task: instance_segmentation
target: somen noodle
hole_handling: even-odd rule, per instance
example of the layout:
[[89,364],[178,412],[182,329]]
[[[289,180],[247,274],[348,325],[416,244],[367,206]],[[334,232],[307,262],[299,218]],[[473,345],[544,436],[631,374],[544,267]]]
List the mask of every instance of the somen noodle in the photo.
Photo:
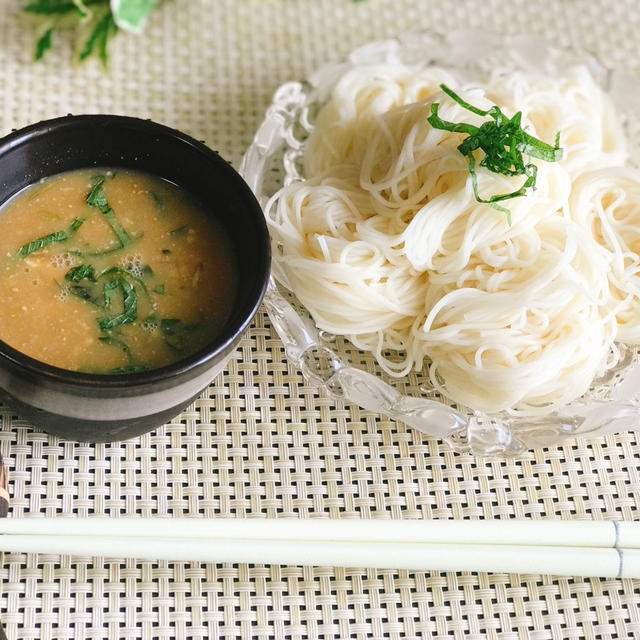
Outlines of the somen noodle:
[[[586,393],[593,380],[618,362],[617,342],[640,344],[640,172],[623,166],[627,158],[625,136],[609,100],[584,66],[570,69],[562,77],[495,72],[485,84],[460,82],[454,75],[440,68],[418,69],[397,65],[358,66],[338,80],[305,145],[304,179],[284,187],[270,199],[266,209],[278,263],[291,288],[322,330],[346,336],[356,347],[372,352],[383,370],[395,377],[426,367],[433,386],[447,398],[475,409],[532,415],[547,412]],[[521,110],[523,126],[529,134],[551,143],[559,130],[564,159],[555,163],[533,161],[539,167],[535,192],[506,202],[512,219],[475,199],[466,160],[456,149],[462,135],[432,128],[427,121],[431,104],[439,101],[442,119],[482,124],[482,118],[465,111],[438,88],[443,82],[481,110],[497,104],[509,116]],[[517,190],[523,180],[479,169],[478,183],[481,196]]]

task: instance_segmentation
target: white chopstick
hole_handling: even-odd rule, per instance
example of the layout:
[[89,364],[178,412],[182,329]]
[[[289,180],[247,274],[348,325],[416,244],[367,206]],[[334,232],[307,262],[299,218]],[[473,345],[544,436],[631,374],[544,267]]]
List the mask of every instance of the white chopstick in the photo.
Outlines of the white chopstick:
[[535,546],[614,547],[640,548],[640,522],[597,521],[579,520],[425,520],[343,519],[314,518],[310,519],[286,518],[218,518],[122,517],[117,518],[95,517],[28,517],[0,519],[0,534],[17,534],[114,536],[176,537],[187,538],[242,538],[246,540],[329,540],[363,542],[407,542],[461,544],[479,544]]
[[58,536],[20,536],[6,535],[1,540],[3,550],[9,552],[60,554],[153,560],[200,562],[305,565],[390,569],[499,572],[504,573],[547,573],[566,576],[640,577],[640,550],[625,551],[625,560],[621,573],[619,552],[614,549],[578,547],[560,547],[422,544],[402,543],[373,543],[265,540],[258,544],[254,541],[221,539],[222,540],[169,538]]
[[395,569],[537,573],[560,575],[613,577],[640,577],[640,522],[542,520],[538,521],[370,520],[326,519],[146,518],[131,517],[115,518],[32,518],[1,519],[0,524],[0,547],[3,551],[46,553],[109,557],[130,557],[148,560],[267,563]]

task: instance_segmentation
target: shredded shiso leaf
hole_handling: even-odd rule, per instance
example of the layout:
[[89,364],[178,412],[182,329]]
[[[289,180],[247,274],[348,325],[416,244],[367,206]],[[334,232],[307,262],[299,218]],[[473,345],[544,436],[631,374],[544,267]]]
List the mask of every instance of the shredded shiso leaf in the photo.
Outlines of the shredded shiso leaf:
[[[438,114],[440,103],[433,103],[427,120],[434,128],[452,132],[469,134],[456,149],[467,158],[475,197],[478,202],[485,203],[506,215],[508,224],[512,224],[510,210],[496,203],[506,200],[526,195],[528,189],[535,189],[537,168],[532,162],[525,162],[523,155],[549,162],[559,161],[562,157],[562,150],[559,146],[559,131],[556,135],[553,146],[528,134],[521,126],[522,113],[518,112],[508,119],[496,105],[486,110],[479,109],[465,101],[447,86],[443,84],[439,86],[445,94],[465,109],[480,116],[489,116],[491,119],[478,126],[463,122],[459,123],[442,120]],[[474,152],[481,150],[484,154],[478,165],[492,172],[510,176],[525,175],[525,180],[520,188],[509,193],[495,194],[486,199],[481,198],[478,192],[478,182]]]

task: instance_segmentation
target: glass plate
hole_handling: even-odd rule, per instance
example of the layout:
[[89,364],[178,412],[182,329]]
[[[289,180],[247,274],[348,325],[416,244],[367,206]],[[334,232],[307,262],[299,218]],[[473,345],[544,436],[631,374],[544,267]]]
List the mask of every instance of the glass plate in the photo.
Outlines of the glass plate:
[[[506,413],[487,414],[448,402],[433,390],[425,373],[412,373],[401,379],[390,378],[377,365],[372,355],[358,350],[345,339],[320,332],[309,314],[288,289],[286,277],[274,260],[271,280],[265,299],[265,307],[292,363],[301,370],[307,381],[334,397],[347,399],[366,409],[397,419],[427,435],[443,439],[454,449],[484,456],[514,456],[531,448],[553,445],[569,437],[593,437],[636,428],[640,421],[640,359],[637,349],[624,349],[620,364],[594,383],[588,393],[557,411],[534,417],[515,417]],[[263,206],[271,195],[282,186],[303,178],[301,160],[305,141],[313,127],[314,114],[326,100],[333,85],[348,70],[357,66],[378,63],[398,63],[421,66],[441,66],[453,70],[465,79],[483,79],[491,68],[498,65],[516,70],[544,70],[551,75],[572,64],[586,64],[596,79],[611,95],[622,118],[640,107],[640,90],[637,78],[607,69],[586,52],[562,49],[531,36],[508,36],[476,31],[460,31],[444,35],[422,32],[391,40],[370,43],[354,51],[343,61],[322,67],[303,82],[288,82],[278,88],[264,119],[243,159],[240,170]],[[624,120],[631,148],[639,148],[640,134],[637,117]]]

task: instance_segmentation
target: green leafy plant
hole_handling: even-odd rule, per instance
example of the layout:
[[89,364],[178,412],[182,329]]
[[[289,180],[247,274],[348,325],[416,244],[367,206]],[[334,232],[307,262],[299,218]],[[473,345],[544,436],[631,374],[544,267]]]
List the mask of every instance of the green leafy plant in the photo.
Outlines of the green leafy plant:
[[[467,158],[469,172],[471,176],[474,194],[477,201],[484,203],[506,214],[508,224],[511,224],[510,210],[496,203],[506,200],[526,195],[528,189],[535,188],[537,168],[533,163],[524,161],[523,153],[529,157],[551,162],[559,161],[562,157],[562,150],[559,146],[559,132],[553,146],[528,134],[521,126],[521,112],[517,112],[513,117],[507,118],[496,105],[487,110],[480,109],[466,102],[443,83],[440,87],[444,93],[465,109],[481,116],[489,116],[491,119],[478,126],[467,123],[455,123],[441,119],[438,114],[439,103],[433,103],[427,120],[434,128],[452,132],[469,134],[456,149]],[[510,176],[525,175],[525,180],[520,188],[508,193],[491,195],[487,200],[480,197],[478,191],[475,150],[485,153],[478,165],[496,173]]]
[[53,47],[53,33],[68,27],[77,31],[75,57],[81,62],[93,55],[98,57],[105,66],[108,58],[108,44],[119,29],[140,32],[148,15],[159,4],[159,0],[32,0],[22,8],[25,13],[34,18],[38,26],[38,33],[34,49],[34,59],[39,60]]

